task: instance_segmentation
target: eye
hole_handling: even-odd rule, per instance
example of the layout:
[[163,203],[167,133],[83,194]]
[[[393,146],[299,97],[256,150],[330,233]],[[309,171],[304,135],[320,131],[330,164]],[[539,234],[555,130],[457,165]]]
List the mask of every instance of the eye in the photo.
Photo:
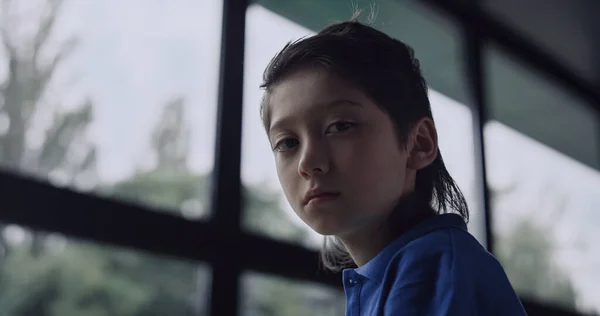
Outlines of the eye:
[[285,152],[285,151],[293,149],[299,143],[297,139],[289,138],[285,139],[284,139],[277,143],[273,149],[274,151],[281,152]]
[[326,133],[338,133],[346,131],[351,128],[355,126],[355,123],[344,121],[341,121],[334,123],[327,128]]

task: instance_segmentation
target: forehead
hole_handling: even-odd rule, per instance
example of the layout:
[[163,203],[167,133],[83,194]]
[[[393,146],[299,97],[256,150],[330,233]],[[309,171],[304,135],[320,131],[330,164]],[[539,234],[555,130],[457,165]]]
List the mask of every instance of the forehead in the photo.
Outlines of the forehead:
[[291,103],[317,103],[344,96],[345,98],[358,97],[363,93],[349,82],[331,72],[326,70],[321,67],[308,67],[296,70],[285,76],[271,91],[271,103],[275,105]]
[[270,121],[272,127],[280,119],[308,113],[316,113],[351,104],[359,104],[365,106],[370,102],[364,93],[357,86],[322,68],[308,68],[295,71],[285,77],[271,89],[268,101]]

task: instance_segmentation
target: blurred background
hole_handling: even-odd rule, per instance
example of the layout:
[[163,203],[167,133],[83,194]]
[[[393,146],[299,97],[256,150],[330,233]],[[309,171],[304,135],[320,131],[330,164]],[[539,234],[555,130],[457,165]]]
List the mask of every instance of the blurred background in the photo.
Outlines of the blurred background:
[[600,309],[600,171],[600,2],[592,0],[463,0],[459,1],[371,0],[241,0],[0,0],[0,227],[0,315],[18,316],[133,315],[344,315],[344,299],[340,278],[318,269],[317,255],[322,239],[297,220],[279,188],[271,151],[259,117],[260,85],[265,65],[287,42],[313,33],[330,23],[350,18],[357,8],[375,12],[373,26],[414,47],[430,86],[430,97],[446,164],[467,198],[472,213],[469,230],[498,257],[531,315],[598,315]]

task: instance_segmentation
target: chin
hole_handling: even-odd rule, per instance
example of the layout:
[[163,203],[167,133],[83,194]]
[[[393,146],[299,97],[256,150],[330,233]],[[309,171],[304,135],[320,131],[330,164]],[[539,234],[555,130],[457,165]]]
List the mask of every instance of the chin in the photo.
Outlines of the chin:
[[327,236],[338,235],[342,233],[347,230],[342,223],[338,221],[334,221],[330,219],[318,219],[312,221],[309,225],[314,231],[321,235]]
[[348,221],[341,210],[337,208],[309,208],[311,209],[304,208],[301,212],[297,212],[303,222],[320,235],[329,236],[338,234],[348,230]]

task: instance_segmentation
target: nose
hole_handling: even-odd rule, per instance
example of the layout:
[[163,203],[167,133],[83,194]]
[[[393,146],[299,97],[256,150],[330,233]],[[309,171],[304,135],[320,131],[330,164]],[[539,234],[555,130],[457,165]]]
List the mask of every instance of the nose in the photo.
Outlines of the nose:
[[324,174],[330,171],[330,158],[326,146],[316,141],[314,141],[309,143],[308,142],[303,146],[299,164],[298,167],[298,171],[299,175],[306,179],[320,174]]

